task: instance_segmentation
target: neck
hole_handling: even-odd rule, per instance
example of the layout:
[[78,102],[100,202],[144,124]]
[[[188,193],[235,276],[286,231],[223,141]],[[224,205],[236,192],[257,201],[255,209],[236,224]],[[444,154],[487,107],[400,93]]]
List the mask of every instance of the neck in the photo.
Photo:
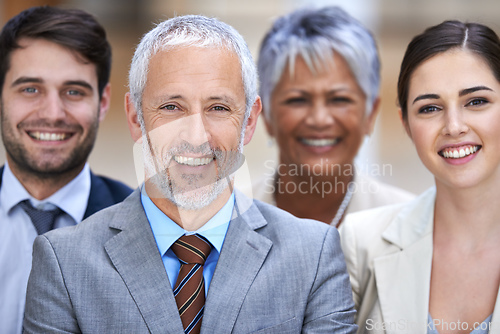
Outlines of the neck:
[[302,175],[296,176],[291,173],[281,173],[277,175],[278,178],[275,184],[275,197],[277,206],[293,214],[298,217],[315,219],[330,224],[334,218],[343,201],[348,188],[348,184],[354,179],[352,173],[343,173],[341,171],[335,175]]
[[66,172],[50,174],[37,174],[18,166],[7,157],[9,167],[13,174],[31,196],[38,200],[44,200],[52,195],[71,181],[83,170],[84,165]]
[[442,232],[451,240],[456,240],[464,245],[468,244],[472,245],[493,238],[497,240],[500,235],[500,206],[494,204],[500,197],[500,180],[495,184],[490,184],[463,189],[455,189],[436,182],[436,195],[435,214],[434,218],[435,222],[435,232]]
[[231,189],[233,188],[228,187],[212,202],[204,208],[197,210],[186,210],[179,207],[169,199],[165,198],[155,185],[146,182],[146,192],[154,204],[166,215],[186,231],[196,231],[208,222],[211,218],[217,214],[227,202],[231,195]]

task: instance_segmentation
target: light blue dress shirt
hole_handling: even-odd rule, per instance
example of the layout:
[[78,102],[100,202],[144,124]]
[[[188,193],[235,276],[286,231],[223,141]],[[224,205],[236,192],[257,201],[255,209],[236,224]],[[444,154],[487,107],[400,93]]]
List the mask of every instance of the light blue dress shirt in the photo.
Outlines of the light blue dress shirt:
[[55,204],[65,212],[55,221],[55,227],[71,226],[82,220],[87,206],[91,183],[90,168],[86,165],[78,176],[45,200],[39,201],[33,198],[14,175],[6,162],[3,172],[0,193],[0,334],[6,333],[11,334],[21,333],[26,294],[27,283],[32,263],[32,248],[37,232],[26,212],[17,204],[29,198],[33,206],[43,209],[53,209]]
[[155,205],[147,195],[143,186],[141,192],[141,201],[152,230],[168,276],[172,289],[176,282],[180,267],[180,262],[170,247],[171,247],[176,240],[185,234],[199,234],[209,240],[213,247],[203,267],[203,274],[205,282],[205,295],[207,295],[209,286],[214,272],[232,215],[235,201],[234,192],[224,206],[204,225],[196,231],[186,231],[167,216]]

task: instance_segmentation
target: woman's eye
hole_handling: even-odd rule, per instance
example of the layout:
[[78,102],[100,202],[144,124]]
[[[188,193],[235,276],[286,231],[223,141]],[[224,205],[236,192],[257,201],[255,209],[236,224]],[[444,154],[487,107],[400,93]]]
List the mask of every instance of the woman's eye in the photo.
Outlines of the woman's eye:
[[334,97],[329,100],[333,103],[351,103],[353,100],[351,98],[345,97]]
[[426,106],[421,108],[420,108],[418,112],[421,114],[425,114],[435,112],[439,110],[439,108],[435,106]]
[[285,100],[285,104],[289,105],[298,104],[303,104],[307,102],[307,99],[302,97],[292,97],[294,98],[289,98]]
[[466,106],[477,106],[482,105],[488,103],[488,100],[487,100],[483,98],[476,98],[467,103]]

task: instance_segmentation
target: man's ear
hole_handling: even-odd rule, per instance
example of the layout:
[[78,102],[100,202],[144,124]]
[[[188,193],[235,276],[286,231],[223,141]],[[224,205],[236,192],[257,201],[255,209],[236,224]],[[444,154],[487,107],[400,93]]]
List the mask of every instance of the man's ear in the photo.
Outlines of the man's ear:
[[374,129],[374,128],[376,121],[377,116],[379,112],[380,103],[380,99],[378,96],[374,101],[372,106],[372,110],[370,112],[367,117],[366,130],[366,135],[371,135]]
[[262,109],[262,104],[261,99],[258,95],[257,98],[254,103],[251,110],[250,115],[247,121],[245,132],[244,145],[247,145],[250,141],[253,136],[254,133],[257,125],[258,118],[260,114]]
[[407,119],[405,120],[403,117],[402,109],[400,107],[398,110],[399,117],[402,124],[408,136],[412,139],[411,133]]
[[102,122],[107,114],[109,110],[111,98],[111,85],[109,82],[104,88],[100,99],[99,106],[100,106],[99,111],[99,122]]
[[131,133],[132,138],[136,143],[142,136],[142,132],[140,124],[138,118],[137,111],[134,104],[131,100],[130,92],[125,93],[125,108],[126,116],[130,133]]

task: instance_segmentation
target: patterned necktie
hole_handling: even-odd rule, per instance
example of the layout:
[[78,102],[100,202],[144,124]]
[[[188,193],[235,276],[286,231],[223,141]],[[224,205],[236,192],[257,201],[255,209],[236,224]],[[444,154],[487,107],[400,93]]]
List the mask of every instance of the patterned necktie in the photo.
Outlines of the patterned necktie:
[[51,210],[41,210],[34,207],[28,199],[23,201],[18,204],[23,208],[30,218],[38,233],[40,235],[53,229],[56,218],[64,211],[58,208]]
[[193,235],[185,235],[179,238],[171,247],[174,253],[179,259],[181,265],[176,283],[174,287],[174,294],[185,333],[195,334],[200,333],[205,301],[205,287],[203,275],[203,265],[211,250],[211,244],[199,234]]

